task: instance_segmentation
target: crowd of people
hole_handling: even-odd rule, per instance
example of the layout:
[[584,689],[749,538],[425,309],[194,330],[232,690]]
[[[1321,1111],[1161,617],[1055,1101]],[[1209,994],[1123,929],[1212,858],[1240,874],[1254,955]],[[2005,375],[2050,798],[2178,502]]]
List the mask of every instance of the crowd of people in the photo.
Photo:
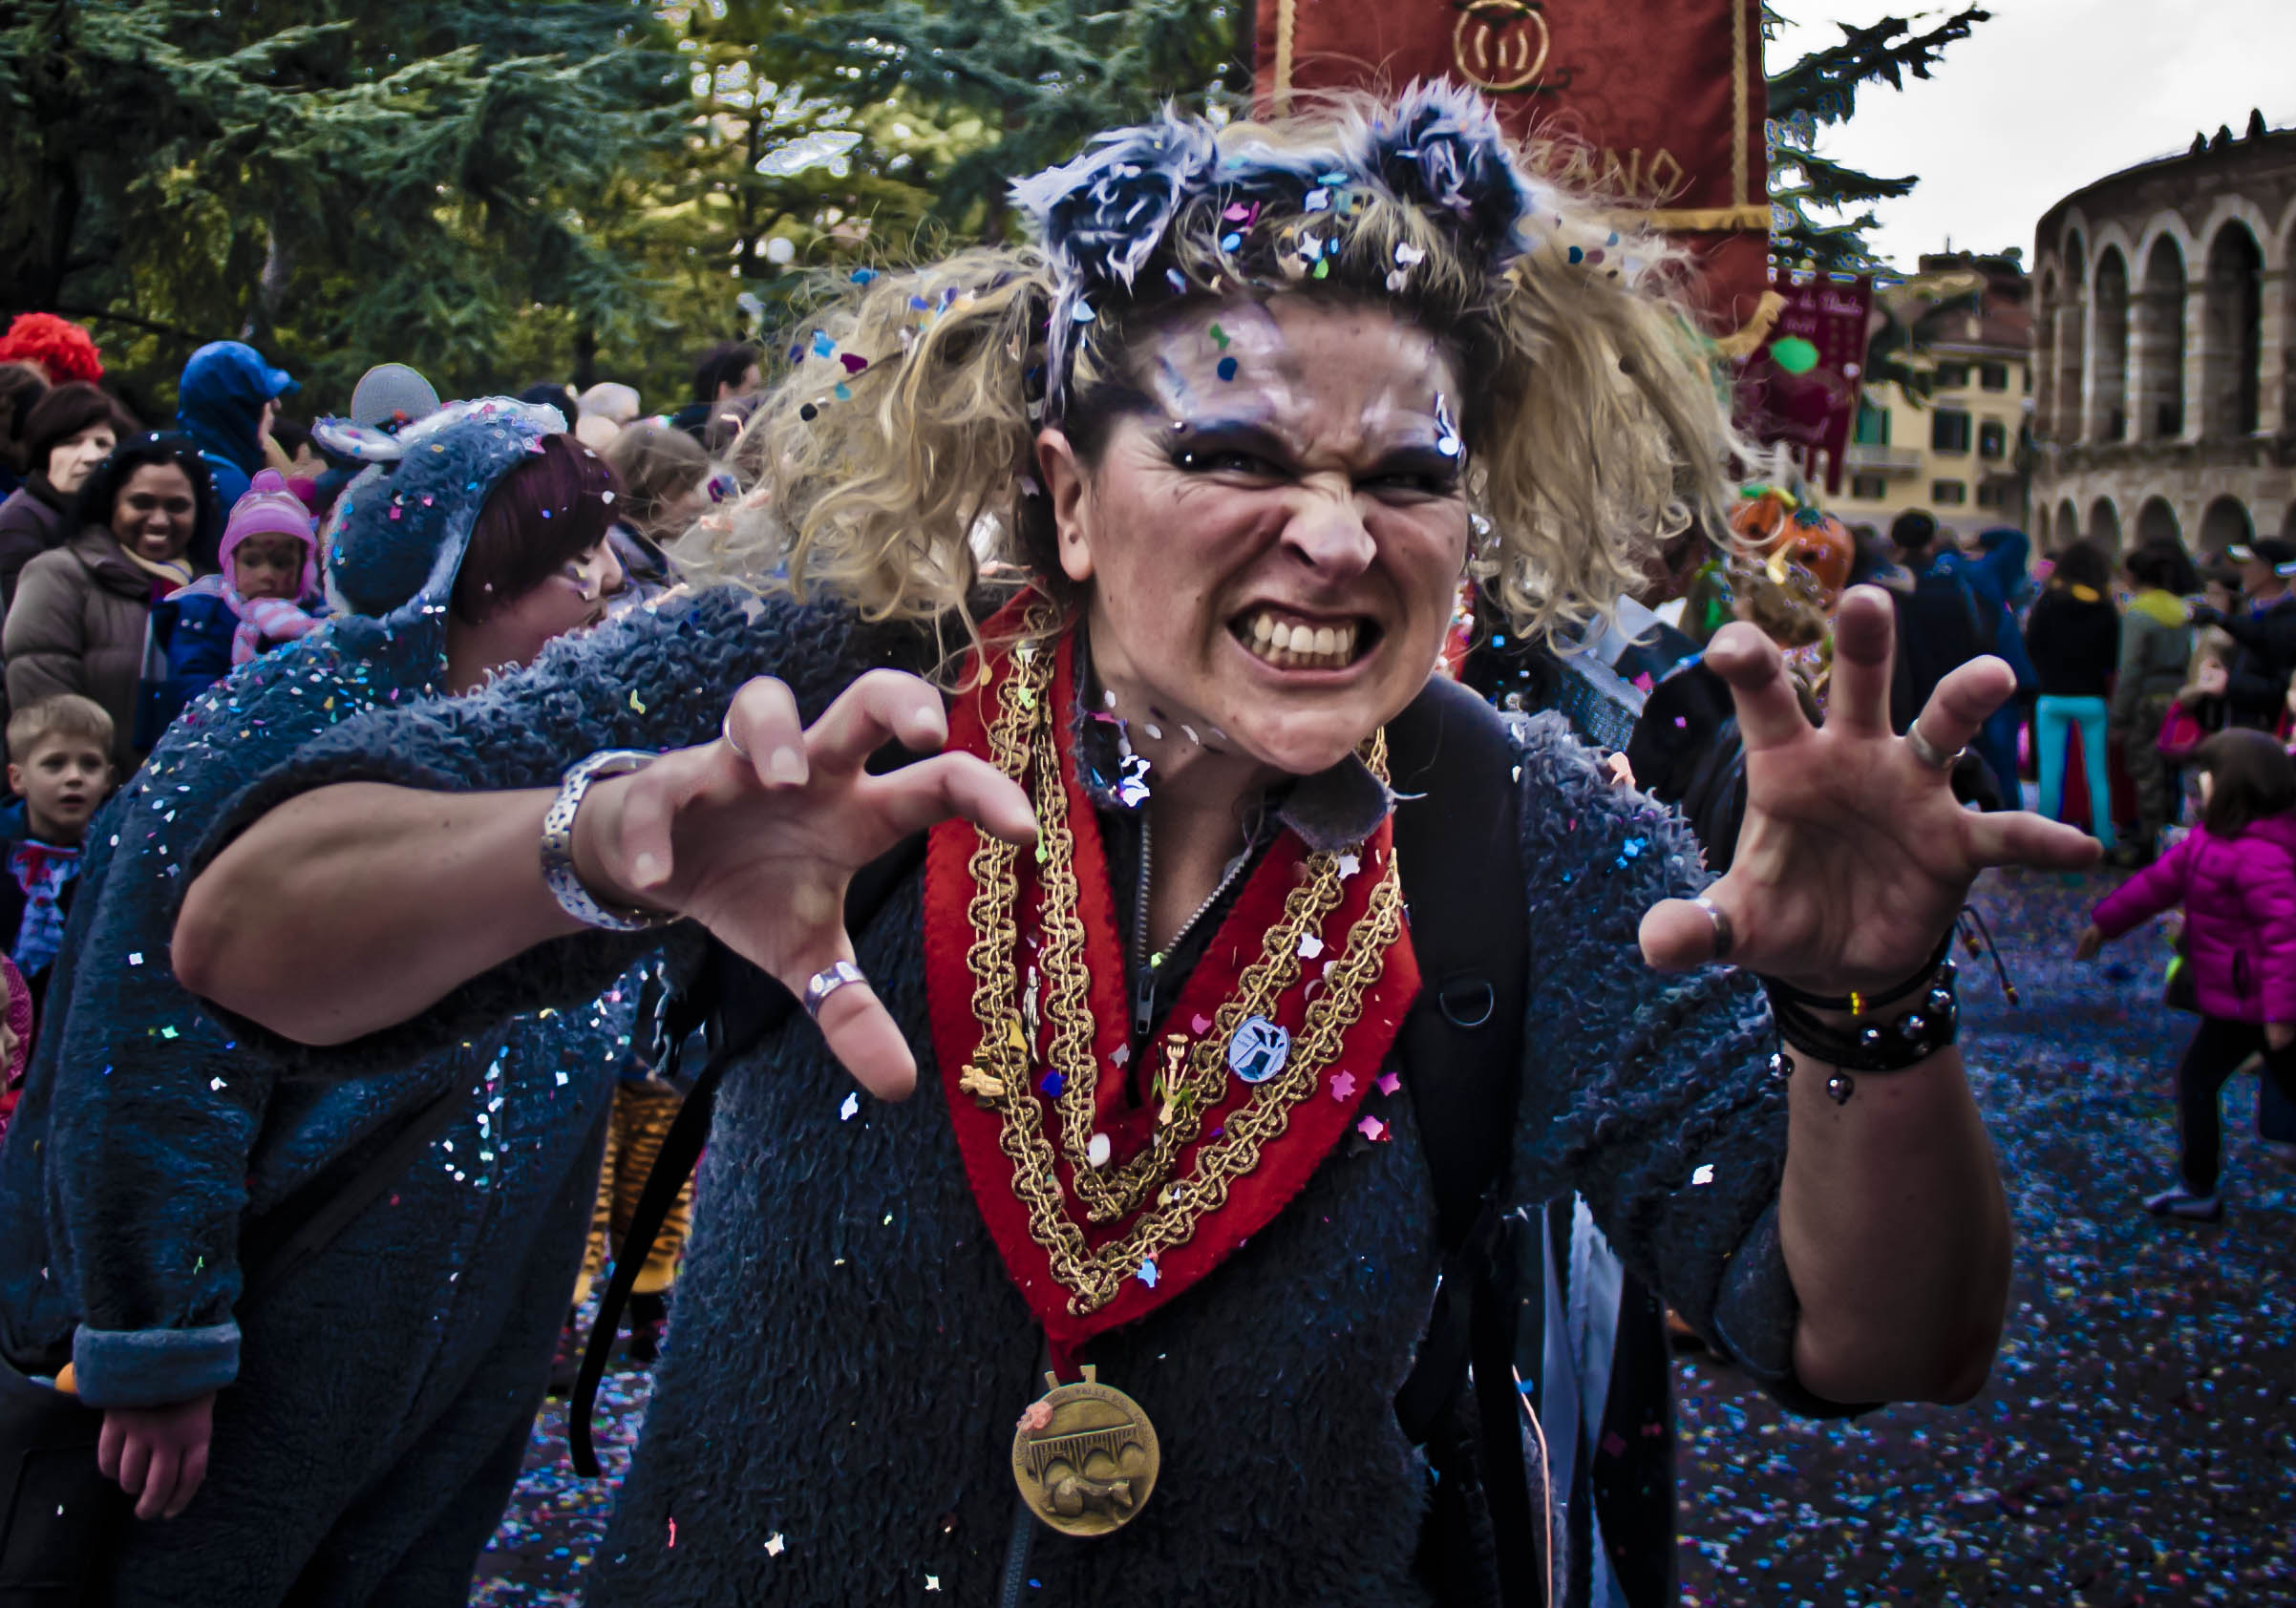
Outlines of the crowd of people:
[[[1785,486],[1738,497],[1741,443],[1659,244],[1544,180],[1466,92],[1425,87],[1225,128],[1168,114],[1013,187],[1036,243],[860,273],[774,360],[740,343],[704,353],[687,404],[652,418],[625,384],[448,400],[404,364],[371,370],[342,419],[287,420],[292,377],[237,341],[192,354],[170,429],[148,432],[96,383],[94,344],[38,324],[1,392],[14,489],[0,508],[16,918],[1,1046],[18,1068],[0,1174],[0,1434],[63,1448],[8,1541],[56,1540],[98,1601],[457,1603],[517,1476],[540,1397],[573,1359],[571,1305],[609,1266],[639,1298],[631,1353],[661,1360],[646,1429],[587,1584],[590,1602],[869,1601],[925,1589],[968,1600],[1648,1604],[1671,1599],[1670,1469],[1611,1429],[1641,1302],[1804,1413],[1974,1394],[1999,1341],[2010,1256],[2004,1195],[1956,1047],[1955,928],[1982,868],[2090,864],[2092,836],[2017,809],[2030,758],[2047,807],[2111,837],[2111,734],[2251,722],[2284,628],[2259,542],[2245,603],[2179,621],[2184,575],[2133,554],[2126,607],[2101,553],[2030,554],[2011,530],[1953,544],[1925,515],[1853,534]],[[2296,798],[2232,730],[2204,740],[2201,822],[2098,922],[2119,931],[2214,840],[2247,857]],[[1639,729],[1598,754],[1520,666],[1631,617],[1611,681],[1647,689]],[[2206,981],[2194,1090],[2252,1047],[2295,1061],[2296,970],[2227,1004]],[[695,1064],[709,1143],[661,1238],[636,1206]],[[1704,532],[1718,540],[1676,631],[1631,600]],[[1437,670],[1513,681],[1504,715]],[[2157,851],[2178,811],[2157,797],[2131,848]],[[2184,686],[2193,619],[2223,640]],[[2186,1177],[2214,1168],[2194,1102]],[[2195,964],[2222,948],[2193,899]]]
[[2142,1202],[2155,1215],[2202,1220],[2220,1218],[2221,1089],[2251,1060],[2261,1068],[2260,1130],[2268,1139],[2296,1144],[2296,543],[2266,538],[2228,548],[2202,570],[2178,541],[2149,541],[2114,560],[2086,540],[2035,559],[2022,532],[1997,526],[1953,541],[1924,510],[1907,511],[1883,538],[1870,527],[1845,531],[1785,490],[1753,486],[1734,523],[1752,549],[1710,561],[1681,614],[1692,636],[1664,660],[1628,757],[1652,794],[1677,804],[1702,836],[1711,864],[1728,865],[1745,788],[1743,755],[1718,678],[1698,670],[1692,640],[1731,618],[1754,623],[1783,653],[1812,709],[1823,703],[1833,614],[1848,582],[1866,580],[1890,590],[1898,626],[1893,718],[1902,730],[1945,674],[1983,654],[2000,658],[2015,672],[2018,693],[1987,719],[1955,778],[1957,793],[1978,809],[2017,809],[2032,782],[2040,815],[2088,833],[2112,866],[2140,874],[2099,903],[2074,948],[2084,960],[2158,913],[2181,907],[2183,920],[2164,986],[2164,1004],[2201,1019],[2174,1074],[2179,1132],[2177,1176]]

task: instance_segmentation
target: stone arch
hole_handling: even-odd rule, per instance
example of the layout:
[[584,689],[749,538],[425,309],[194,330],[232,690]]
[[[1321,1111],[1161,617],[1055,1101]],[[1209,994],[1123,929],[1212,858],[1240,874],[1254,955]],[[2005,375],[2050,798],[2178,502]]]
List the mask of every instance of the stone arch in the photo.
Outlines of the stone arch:
[[2058,503],[2051,550],[2060,549],[2077,540],[2079,536],[2077,509],[2072,499],[2068,497]]
[[2220,554],[2232,545],[2244,544],[2254,540],[2255,532],[2247,508],[2238,497],[2227,495],[2219,497],[2209,503],[2202,517],[2197,543],[2203,554]]
[[2165,230],[2156,236],[2146,253],[2132,320],[2132,394],[2136,400],[2131,434],[2137,439],[2175,439],[2183,434],[2186,406],[2184,377],[2187,284],[2184,254],[2175,235]]
[[2056,264],[2052,262],[2044,264],[2036,280],[2034,338],[2036,349],[2031,370],[2033,382],[2033,419],[2040,434],[2047,434],[2056,408],[2056,370],[2050,348],[2054,316],[2062,296],[2062,284]]
[[2117,558],[2121,549],[2121,528],[2117,510],[2109,498],[2099,496],[2091,506],[2087,539],[2104,550],[2108,557]]
[[2222,224],[2210,242],[2207,258],[2201,344],[2201,426],[2204,436],[2240,436],[2254,434],[2261,418],[2264,252],[2247,223],[2234,219]]
[[2156,496],[2146,500],[2139,511],[2136,528],[2138,544],[2159,541],[2182,543],[2181,528],[2172,506],[2164,497]]
[[2052,436],[2058,441],[2075,441],[2080,435],[2085,362],[2087,255],[2083,238],[2077,230],[2069,230],[2065,238],[2063,296],[2051,322],[2050,338],[2052,365],[2055,372],[2054,412],[2047,420]]
[[2090,343],[2090,399],[2084,439],[2112,442],[2128,438],[2126,370],[2130,337],[2130,282],[2126,260],[2118,244],[2105,244],[2098,251],[2091,298],[2093,338]]

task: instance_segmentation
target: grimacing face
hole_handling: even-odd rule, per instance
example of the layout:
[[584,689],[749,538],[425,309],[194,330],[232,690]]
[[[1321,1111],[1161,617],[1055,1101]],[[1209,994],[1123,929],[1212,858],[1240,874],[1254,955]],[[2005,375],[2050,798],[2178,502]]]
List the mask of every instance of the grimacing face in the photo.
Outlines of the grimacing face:
[[1434,670],[1470,540],[1457,380],[1450,355],[1434,336],[1376,307],[1280,295],[1183,310],[1137,338],[1134,368],[1155,406],[1113,424],[1097,464],[1085,466],[1057,429],[1041,434],[1038,456],[1056,518],[1062,569],[1089,591],[1089,630],[1096,673],[1126,699],[1278,772],[1305,775],[1334,765],[1416,696]]

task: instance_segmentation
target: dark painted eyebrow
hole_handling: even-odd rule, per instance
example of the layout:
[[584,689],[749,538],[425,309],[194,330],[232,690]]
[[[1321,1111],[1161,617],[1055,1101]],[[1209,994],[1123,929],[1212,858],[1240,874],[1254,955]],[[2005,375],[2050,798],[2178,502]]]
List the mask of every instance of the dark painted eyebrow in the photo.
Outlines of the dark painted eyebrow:
[[1280,434],[1257,420],[1242,418],[1181,421],[1179,428],[1169,434],[1174,451],[1201,450],[1211,447],[1245,451],[1278,461],[1289,462],[1295,450],[1290,442]]

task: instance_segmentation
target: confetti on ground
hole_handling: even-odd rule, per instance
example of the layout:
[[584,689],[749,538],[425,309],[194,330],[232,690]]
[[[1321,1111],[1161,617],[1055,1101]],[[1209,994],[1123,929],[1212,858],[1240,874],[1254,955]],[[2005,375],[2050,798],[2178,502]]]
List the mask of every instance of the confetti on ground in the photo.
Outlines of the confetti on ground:
[[1817,1423],[1786,1417],[1733,1372],[1702,1359],[1680,1369],[1684,1603],[1866,1608],[2028,1602],[2061,1608],[2296,1603],[2296,1153],[2256,1137],[2256,1077],[2237,1076],[2224,1091],[2226,1218],[2216,1225],[2154,1220],[2139,1198],[2169,1181],[2175,1156],[2172,1069],[2195,1021],[2158,1005],[2168,942],[2161,923],[2125,938],[2086,967],[2068,957],[2089,908],[2118,878],[1993,873],[1976,890],[2024,1003],[2007,1005],[1987,963],[1962,961],[1965,1055],[2004,1169],[2019,1245],[2009,1328],[1988,1386],[1966,1407],[1898,1407],[1850,1422]]

